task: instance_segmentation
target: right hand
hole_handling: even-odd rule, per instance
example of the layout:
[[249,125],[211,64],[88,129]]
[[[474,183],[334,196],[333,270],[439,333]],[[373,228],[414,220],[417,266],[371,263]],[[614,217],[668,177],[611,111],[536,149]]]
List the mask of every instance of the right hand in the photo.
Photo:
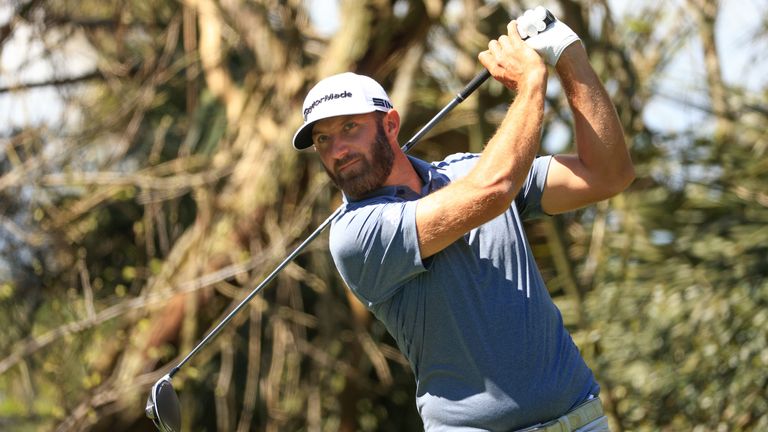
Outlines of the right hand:
[[494,78],[510,89],[516,91],[520,90],[530,80],[546,80],[547,69],[540,55],[522,40],[518,32],[516,21],[512,20],[507,27],[508,33],[490,41],[488,45],[488,49],[479,53],[478,59]]

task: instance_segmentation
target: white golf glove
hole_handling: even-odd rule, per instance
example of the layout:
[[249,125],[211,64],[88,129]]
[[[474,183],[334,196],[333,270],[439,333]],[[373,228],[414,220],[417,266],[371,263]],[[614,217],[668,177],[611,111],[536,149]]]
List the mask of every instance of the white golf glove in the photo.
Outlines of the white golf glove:
[[547,64],[555,66],[563,51],[570,45],[581,39],[567,25],[555,18],[555,22],[545,31],[546,25],[544,21],[548,12],[543,6],[539,6],[534,9],[530,9],[517,19],[517,27],[520,37],[524,39],[529,38],[524,42],[540,54]]

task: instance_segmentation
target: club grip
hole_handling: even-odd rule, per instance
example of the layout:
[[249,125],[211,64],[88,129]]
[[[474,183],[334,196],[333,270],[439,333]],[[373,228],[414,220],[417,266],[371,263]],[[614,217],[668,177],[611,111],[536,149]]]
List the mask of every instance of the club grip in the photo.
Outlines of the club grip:
[[[460,102],[464,100],[470,95],[491,76],[490,72],[486,69],[480,72],[456,95]],[[555,18],[551,12],[547,9],[545,20],[546,28],[542,31],[546,31],[549,27],[555,23]],[[527,37],[523,39],[524,41]]]
[[460,101],[463,101],[491,76],[490,72],[486,69],[484,69],[476,75],[457,95],[457,99]]

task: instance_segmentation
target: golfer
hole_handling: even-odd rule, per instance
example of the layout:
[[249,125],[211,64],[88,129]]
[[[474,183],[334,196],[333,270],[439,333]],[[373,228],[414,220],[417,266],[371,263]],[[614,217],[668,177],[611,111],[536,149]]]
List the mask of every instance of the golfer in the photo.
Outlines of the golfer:
[[[369,77],[346,73],[325,78],[309,91],[303,106],[304,123],[295,134],[292,144],[298,149],[314,148],[333,181],[344,193],[344,208],[331,226],[330,247],[335,264],[351,290],[387,328],[410,363],[417,382],[417,408],[427,431],[511,431],[515,430],[602,431],[609,429],[599,398],[599,386],[570,337],[538,271],[521,223],[524,219],[569,211],[603,200],[624,190],[635,177],[615,108],[591,66],[579,38],[560,20],[544,31],[538,13],[529,13],[508,25],[508,34],[491,41],[478,58],[495,79],[516,94],[503,120],[481,154],[454,154],[432,164],[403,154],[398,141],[400,118],[383,88]],[[545,61],[554,66],[573,113],[577,154],[538,157],[548,73]]]

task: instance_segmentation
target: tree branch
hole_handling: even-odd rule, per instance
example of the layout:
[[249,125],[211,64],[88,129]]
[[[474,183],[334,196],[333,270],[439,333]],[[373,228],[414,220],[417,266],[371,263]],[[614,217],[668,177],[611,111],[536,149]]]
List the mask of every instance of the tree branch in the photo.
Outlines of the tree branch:
[[26,83],[4,87],[0,87],[0,94],[43,87],[48,87],[52,86],[56,87],[75,84],[96,79],[104,79],[103,74],[99,71],[93,71],[80,76],[55,79],[33,83]]

